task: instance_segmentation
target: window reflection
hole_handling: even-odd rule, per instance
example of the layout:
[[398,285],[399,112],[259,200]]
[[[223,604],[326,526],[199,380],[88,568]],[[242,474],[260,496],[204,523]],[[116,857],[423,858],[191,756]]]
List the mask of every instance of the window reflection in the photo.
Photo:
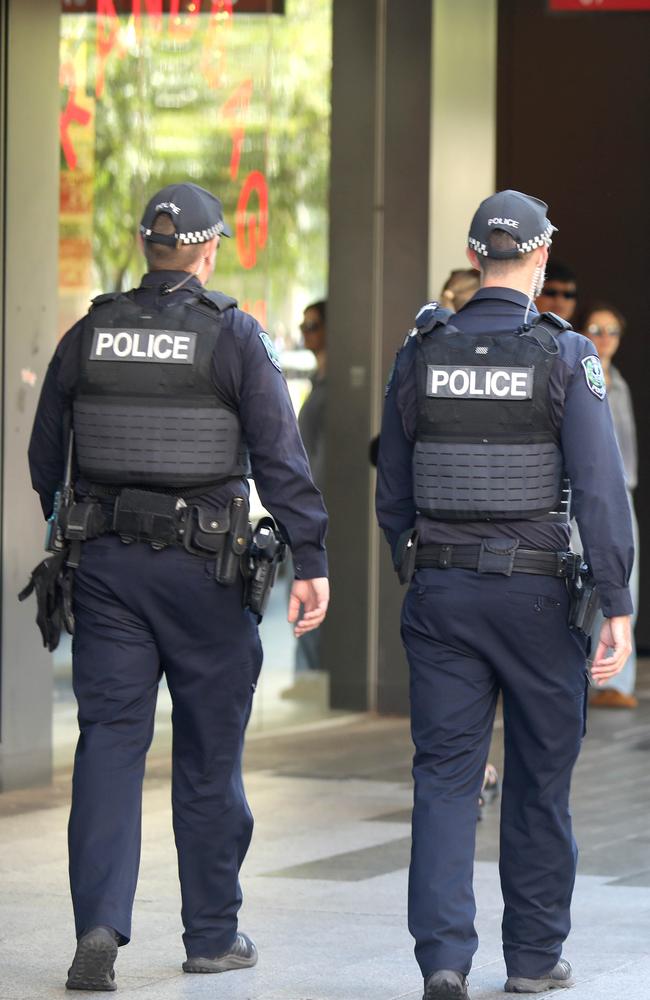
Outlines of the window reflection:
[[[60,290],[59,337],[86,311],[90,297],[101,292],[132,288],[144,269],[137,238],[139,218],[150,193],[186,177],[219,195],[236,237],[222,244],[211,286],[232,295],[265,326],[281,354],[294,405],[298,411],[310,387],[312,356],[303,351],[298,325],[305,304],[327,295],[327,268],[331,34],[331,0],[74,0],[62,0],[60,63]],[[251,726],[283,724],[323,713],[325,704],[302,706],[275,697],[293,677],[293,642],[286,618],[287,585],[279,581],[264,626],[266,660]],[[59,742],[67,740],[73,712],[67,701],[70,650],[62,647],[55,662],[60,710],[55,726]]]

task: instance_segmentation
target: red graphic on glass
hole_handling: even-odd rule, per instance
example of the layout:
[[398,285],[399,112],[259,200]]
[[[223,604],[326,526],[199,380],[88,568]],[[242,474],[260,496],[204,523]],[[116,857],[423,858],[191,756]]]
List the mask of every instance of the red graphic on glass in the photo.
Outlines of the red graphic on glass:
[[60,141],[64,157],[68,168],[74,170],[77,164],[77,156],[69,130],[71,123],[75,122],[81,125],[87,125],[91,119],[91,113],[76,103],[77,88],[75,67],[71,61],[61,64],[60,73],[60,84],[67,89],[68,95],[66,106],[60,115]]

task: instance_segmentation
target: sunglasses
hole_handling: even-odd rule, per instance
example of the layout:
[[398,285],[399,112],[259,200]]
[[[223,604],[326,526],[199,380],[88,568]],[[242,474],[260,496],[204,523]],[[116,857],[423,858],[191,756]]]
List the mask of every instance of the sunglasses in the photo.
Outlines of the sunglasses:
[[570,300],[575,300],[577,297],[577,291],[570,291],[548,288],[544,288],[541,295],[552,298],[557,298],[561,297]]
[[303,334],[308,333],[315,332],[321,328],[322,324],[316,320],[311,322],[304,322],[300,324],[299,329]]
[[595,324],[590,324],[587,328],[587,332],[590,336],[601,337],[607,336],[614,337],[620,337],[622,333],[620,327],[614,325],[602,326]]

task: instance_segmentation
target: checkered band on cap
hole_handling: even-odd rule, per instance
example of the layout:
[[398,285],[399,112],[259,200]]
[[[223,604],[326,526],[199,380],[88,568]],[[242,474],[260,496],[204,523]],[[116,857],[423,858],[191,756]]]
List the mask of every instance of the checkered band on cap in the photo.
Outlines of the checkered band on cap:
[[478,254],[486,256],[488,255],[488,252],[486,244],[481,242],[473,237],[469,235],[468,242],[469,246]]
[[[192,232],[176,234],[176,239],[178,243],[187,244],[196,244],[208,241],[213,238],[220,235],[224,229],[224,224],[221,220],[216,225],[206,229]],[[145,239],[151,236],[153,232],[152,229],[140,225],[140,229],[141,233]]]
[[554,230],[554,226],[550,225],[540,234],[527,241],[521,243],[518,247],[520,253],[525,253],[530,252],[539,247],[544,246],[550,246],[552,242],[552,234]]

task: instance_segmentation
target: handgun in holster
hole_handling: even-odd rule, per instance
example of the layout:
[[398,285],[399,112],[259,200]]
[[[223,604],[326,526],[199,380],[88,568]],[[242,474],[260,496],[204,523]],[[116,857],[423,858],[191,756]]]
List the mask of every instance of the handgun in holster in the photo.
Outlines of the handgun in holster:
[[407,529],[400,536],[397,542],[395,553],[394,563],[400,584],[409,584],[415,571],[419,532],[415,529]]
[[567,580],[570,598],[568,623],[570,628],[581,633],[586,637],[590,636],[596,615],[600,607],[600,599],[595,581],[591,573],[590,567],[585,563],[581,563],[577,568],[572,579]]
[[276,578],[278,568],[284,559],[286,552],[286,544],[282,538],[273,519],[266,516],[259,521],[252,535],[248,552],[247,579],[245,595],[245,604],[261,621],[265,612],[269,597]]

